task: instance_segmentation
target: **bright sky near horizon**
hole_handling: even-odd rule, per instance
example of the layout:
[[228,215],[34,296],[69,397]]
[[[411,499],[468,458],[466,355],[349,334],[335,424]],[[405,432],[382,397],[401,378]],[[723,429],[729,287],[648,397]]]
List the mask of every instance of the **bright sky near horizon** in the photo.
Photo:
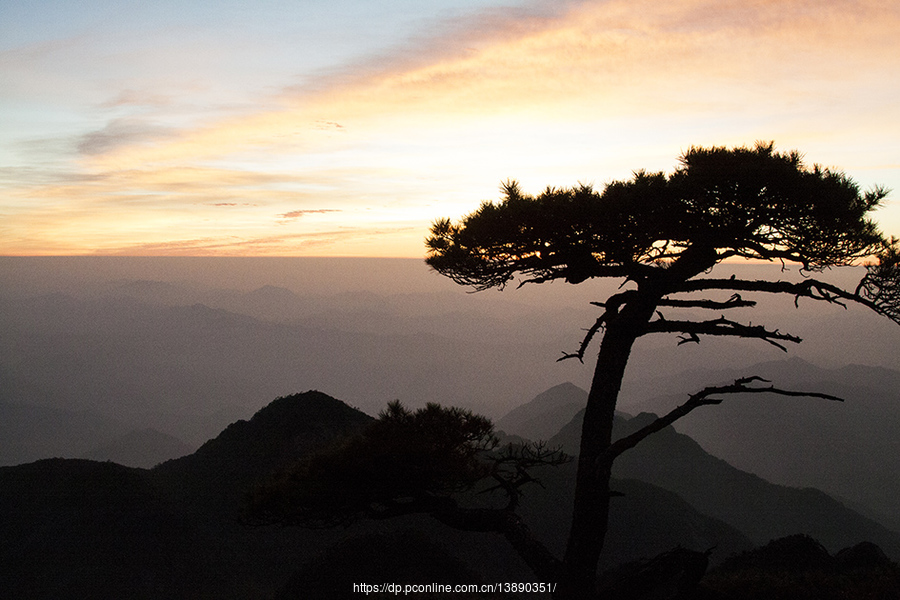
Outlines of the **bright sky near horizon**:
[[865,189],[879,183],[895,190],[877,217],[887,235],[900,234],[900,4],[891,0],[601,0],[385,0],[138,1],[134,0],[0,0],[0,255],[241,255],[422,256],[428,227],[436,217],[459,217],[498,195],[500,181],[517,178],[528,192],[585,181],[599,186],[639,169],[670,171],[690,145],[751,145],[757,140],[774,140],[779,150],[799,149],[809,162],[843,169]]

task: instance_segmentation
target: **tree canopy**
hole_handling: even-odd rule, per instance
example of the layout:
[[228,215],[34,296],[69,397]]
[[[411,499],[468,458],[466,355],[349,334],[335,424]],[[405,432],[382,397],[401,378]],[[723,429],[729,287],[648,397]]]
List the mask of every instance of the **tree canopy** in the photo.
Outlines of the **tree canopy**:
[[[384,519],[411,514],[428,514],[447,525],[460,530],[498,533],[504,536],[536,574],[548,577],[555,575],[558,562],[532,534],[529,528],[516,512],[523,486],[538,482],[532,472],[535,467],[560,465],[571,460],[563,452],[539,442],[501,445],[490,420],[467,410],[430,404],[414,412],[393,401],[375,420],[356,434],[341,439],[331,447],[308,456],[289,469],[273,477],[253,490],[248,500],[245,516],[249,522],[291,524],[309,527],[328,527],[349,523],[361,518]],[[477,490],[481,502],[465,502],[461,494]]]
[[492,424],[488,419],[460,409],[445,409],[432,403],[414,413],[395,401],[372,423],[356,434],[342,439],[335,446],[308,456],[278,478],[257,490],[252,503],[252,511],[256,518],[298,523],[310,526],[327,526],[377,514],[400,502],[447,496],[470,488],[490,473],[481,455],[497,446]]
[[[540,443],[501,445],[490,420],[467,410],[430,404],[414,412],[393,401],[373,422],[354,435],[339,440],[334,446],[309,456],[254,490],[249,500],[246,515],[252,522],[294,524],[310,527],[330,527],[363,518],[384,519],[409,514],[428,514],[456,529],[499,533],[505,536],[535,572],[549,573],[557,563],[515,512],[524,486],[538,481],[531,472],[536,467],[561,464],[570,460],[564,453]],[[461,494],[477,490],[482,502],[462,502]]]
[[[536,196],[525,195],[514,180],[502,185],[503,198],[499,203],[487,202],[456,224],[449,219],[436,220],[427,241],[427,264],[456,281],[480,289],[506,285],[519,274],[529,283],[561,279],[575,284],[593,277],[620,277],[641,282],[659,269],[679,265],[697,274],[730,257],[799,263],[807,271],[852,264],[867,256],[888,257],[896,275],[897,245],[886,240],[870,217],[888,193],[882,186],[864,192],[844,173],[817,166],[806,168],[799,152],[777,153],[773,144],[758,144],[752,148],[691,148],[681,158],[678,166],[672,174],[637,172],[630,181],[612,181],[600,192],[585,184],[566,189],[548,188]],[[874,279],[869,281],[865,293],[877,295],[885,286]]]

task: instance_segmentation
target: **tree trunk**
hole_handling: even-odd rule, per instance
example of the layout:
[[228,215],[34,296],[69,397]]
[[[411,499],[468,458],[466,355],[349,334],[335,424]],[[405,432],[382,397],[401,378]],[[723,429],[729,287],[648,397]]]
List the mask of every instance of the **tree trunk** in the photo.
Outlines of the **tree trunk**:
[[607,530],[610,496],[610,485],[612,459],[605,454],[611,443],[615,409],[625,370],[633,344],[642,333],[653,315],[660,295],[645,293],[632,299],[608,320],[599,352],[584,416],[576,481],[573,518],[556,598],[562,599],[589,598],[594,597],[597,566]]

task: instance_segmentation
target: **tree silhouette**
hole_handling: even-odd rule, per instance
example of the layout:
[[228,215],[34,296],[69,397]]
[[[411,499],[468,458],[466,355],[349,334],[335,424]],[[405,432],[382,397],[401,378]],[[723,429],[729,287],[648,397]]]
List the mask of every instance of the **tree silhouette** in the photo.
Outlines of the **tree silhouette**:
[[[844,173],[815,166],[807,169],[798,152],[778,153],[772,144],[758,143],[754,148],[690,148],[673,174],[636,172],[631,180],[611,182],[600,193],[585,184],[566,189],[549,188],[535,197],[524,194],[514,180],[504,184],[500,203],[485,203],[457,224],[446,218],[433,223],[426,262],[438,272],[478,290],[505,286],[518,277],[521,284],[562,280],[575,284],[597,277],[621,278],[623,289],[596,305],[602,310],[577,350],[562,357],[583,360],[593,338],[603,332],[584,418],[578,463],[573,518],[565,555],[557,566],[559,598],[593,597],[597,563],[607,529],[612,464],[616,457],[649,435],[700,406],[721,402],[723,395],[738,393],[810,394],[777,389],[752,376],[738,380],[731,385],[706,388],[667,415],[622,441],[612,442],[613,419],[621,383],[635,340],[650,333],[678,333],[680,345],[708,335],[759,339],[781,348],[802,341],[795,335],[721,316],[704,320],[667,318],[662,310],[695,309],[725,312],[733,308],[756,306],[756,301],[742,296],[749,293],[785,294],[837,304],[858,303],[900,324],[900,242],[886,239],[868,215],[881,204],[888,191],[880,187],[864,192]],[[715,265],[731,257],[798,264],[806,275],[867,260],[866,273],[853,291],[810,276],[800,281],[721,279],[705,276]]]
[[[334,446],[308,456],[293,467],[252,491],[246,515],[251,522],[290,524],[311,527],[332,527],[365,518],[381,520],[409,514],[428,514],[447,525],[460,530],[498,533],[503,535],[536,574],[552,579],[556,560],[533,536],[527,525],[516,513],[523,485],[536,482],[532,469],[544,465],[558,465],[570,460],[564,453],[539,443],[501,446],[489,419],[466,410],[430,405],[412,412],[398,402],[392,402],[373,422],[354,435],[338,440]],[[474,491],[489,502],[462,502],[460,496]]]

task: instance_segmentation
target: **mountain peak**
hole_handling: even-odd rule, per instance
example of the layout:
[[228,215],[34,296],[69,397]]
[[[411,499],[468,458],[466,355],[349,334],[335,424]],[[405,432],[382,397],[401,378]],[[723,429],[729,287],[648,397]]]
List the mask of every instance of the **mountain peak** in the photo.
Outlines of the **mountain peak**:
[[588,393],[569,381],[550,388],[539,394],[529,402],[514,409],[497,421],[498,429],[533,440],[548,439],[555,434],[567,423],[586,405]]
[[372,417],[320,391],[309,391],[278,398],[260,410],[249,420],[240,420],[231,424],[216,437],[203,444],[194,454],[167,462],[157,467],[155,471],[164,475],[179,474],[187,480],[198,481],[207,492],[240,495],[256,481],[288,465],[337,438],[372,421]]
[[[196,455],[213,455],[223,451],[228,454],[252,452],[256,455],[264,446],[268,452],[276,451],[278,446],[292,446],[299,451],[300,439],[330,437],[371,421],[372,417],[322,392],[312,390],[305,392],[277,398],[255,413],[249,421],[240,420],[228,426],[220,435],[204,444],[198,451]],[[274,455],[284,455],[288,448],[283,447]]]
[[254,297],[260,299],[287,300],[295,300],[298,298],[296,294],[287,288],[278,286],[266,285],[247,293],[247,297]]
[[304,392],[277,398],[255,413],[248,423],[253,426],[290,433],[298,430],[322,427],[330,427],[369,422],[372,417],[318,390]]
[[565,382],[550,388],[542,393],[537,395],[533,401],[553,403],[557,403],[561,401],[566,401],[574,395],[580,395],[587,396],[587,392],[571,382]]

